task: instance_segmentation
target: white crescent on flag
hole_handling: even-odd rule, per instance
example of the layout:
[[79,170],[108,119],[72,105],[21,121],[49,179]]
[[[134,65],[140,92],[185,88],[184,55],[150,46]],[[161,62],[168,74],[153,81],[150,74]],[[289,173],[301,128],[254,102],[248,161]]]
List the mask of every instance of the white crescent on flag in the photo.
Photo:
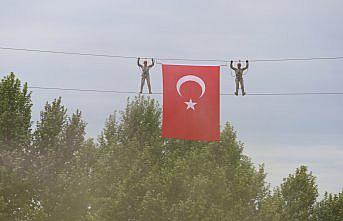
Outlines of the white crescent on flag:
[[190,81],[191,81],[195,82],[201,86],[202,92],[199,98],[201,98],[204,94],[206,90],[206,86],[203,80],[200,78],[196,76],[192,75],[188,75],[181,77],[177,82],[176,88],[179,95],[182,96],[181,91],[180,93],[180,89],[183,83]]

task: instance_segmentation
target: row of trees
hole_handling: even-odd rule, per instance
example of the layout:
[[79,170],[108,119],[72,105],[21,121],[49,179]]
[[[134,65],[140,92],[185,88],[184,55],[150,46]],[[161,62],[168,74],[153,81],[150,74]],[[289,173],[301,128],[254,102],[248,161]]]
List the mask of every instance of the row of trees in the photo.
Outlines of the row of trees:
[[97,141],[85,138],[85,130],[86,124],[82,118],[82,114],[79,110],[69,116],[59,97],[46,105],[40,114],[40,118],[33,131],[31,116],[31,95],[26,84],[22,85],[12,72],[1,80],[0,88],[0,220],[73,221],[152,220],[247,220],[266,221],[343,220],[343,193],[335,194],[325,194],[324,199],[317,201],[318,192],[315,178],[304,165],[296,169],[295,173],[288,176],[279,187],[271,190],[265,180],[266,174],[262,165],[256,168],[248,157],[243,154],[243,144],[239,142],[231,125],[226,124],[221,134],[221,141],[217,143],[208,143],[161,139],[161,109],[154,99],[139,97],[128,101],[126,109],[118,114],[114,113],[107,120],[104,128]]

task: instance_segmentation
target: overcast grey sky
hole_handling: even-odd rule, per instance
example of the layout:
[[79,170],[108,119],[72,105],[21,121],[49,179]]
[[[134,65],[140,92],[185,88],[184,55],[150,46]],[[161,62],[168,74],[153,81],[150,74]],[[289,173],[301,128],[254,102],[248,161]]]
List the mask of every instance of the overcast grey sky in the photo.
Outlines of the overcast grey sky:
[[[50,1],[36,0],[27,1],[11,0],[2,0],[0,10],[0,46],[115,54],[148,57],[186,57],[204,59],[240,59],[297,57],[342,56],[343,50],[343,31],[342,27],[343,15],[343,2],[339,0],[284,0],[216,1],[190,0],[156,1],[136,0],[109,1],[69,0]],[[238,136],[245,144],[245,152],[256,164],[265,163],[268,179],[272,186],[279,185],[282,179],[302,164],[308,165],[310,170],[317,176],[320,191],[339,192],[343,187],[343,96],[329,96],[239,97],[227,96],[221,98],[221,124],[230,121],[238,132]],[[134,91],[138,90],[140,78],[135,60],[128,60],[4,51],[0,50],[0,75],[3,76],[12,71],[31,86],[62,87]],[[343,80],[343,61],[313,61],[305,62],[252,63],[246,81],[247,92],[341,91]],[[81,109],[88,124],[87,131],[89,137],[96,137],[102,128],[105,120],[112,111],[121,109],[126,105],[127,95],[84,93],[33,90],[33,119],[37,120],[45,102],[61,96],[65,105],[70,112]],[[234,82],[227,68],[221,68],[221,92],[232,93],[234,89]],[[162,91],[161,68],[158,64],[151,72],[153,91]],[[160,95],[152,95],[157,99],[162,102]]]

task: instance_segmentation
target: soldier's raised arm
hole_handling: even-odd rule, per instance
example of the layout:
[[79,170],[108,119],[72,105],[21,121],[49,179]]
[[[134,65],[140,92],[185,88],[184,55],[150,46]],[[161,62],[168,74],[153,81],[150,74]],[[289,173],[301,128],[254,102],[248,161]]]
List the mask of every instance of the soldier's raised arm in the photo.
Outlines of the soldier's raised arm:
[[246,61],[246,66],[241,70],[245,70],[248,69],[249,65],[249,61],[247,59]]
[[152,60],[152,64],[148,66],[150,67],[150,68],[154,66],[155,62],[153,58],[150,60]]
[[138,57],[137,61],[137,65],[140,67],[142,67],[142,65],[140,63],[140,57]]
[[233,61],[231,59],[230,64],[230,68],[236,71],[238,69],[233,66]]

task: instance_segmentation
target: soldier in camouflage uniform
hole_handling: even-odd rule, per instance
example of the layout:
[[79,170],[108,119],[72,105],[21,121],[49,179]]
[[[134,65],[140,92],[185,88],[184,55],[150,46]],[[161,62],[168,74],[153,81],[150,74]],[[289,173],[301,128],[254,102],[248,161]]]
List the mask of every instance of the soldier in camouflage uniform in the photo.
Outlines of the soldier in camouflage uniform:
[[248,59],[246,62],[246,66],[243,68],[241,68],[241,63],[239,62],[236,69],[233,65],[233,61],[232,60],[230,64],[231,70],[232,68],[235,72],[235,74],[236,90],[235,95],[238,96],[239,84],[241,87],[243,97],[245,95],[246,95],[244,88],[243,73],[244,71],[248,69],[249,65]]
[[137,65],[141,68],[142,72],[141,77],[141,86],[140,93],[142,93],[145,82],[146,80],[147,82],[147,83],[150,95],[152,93],[151,90],[150,76],[149,71],[154,65],[154,59],[152,59],[152,61],[151,65],[148,65],[147,61],[144,61],[143,64],[144,65],[140,64],[140,58],[138,58],[137,63]]

